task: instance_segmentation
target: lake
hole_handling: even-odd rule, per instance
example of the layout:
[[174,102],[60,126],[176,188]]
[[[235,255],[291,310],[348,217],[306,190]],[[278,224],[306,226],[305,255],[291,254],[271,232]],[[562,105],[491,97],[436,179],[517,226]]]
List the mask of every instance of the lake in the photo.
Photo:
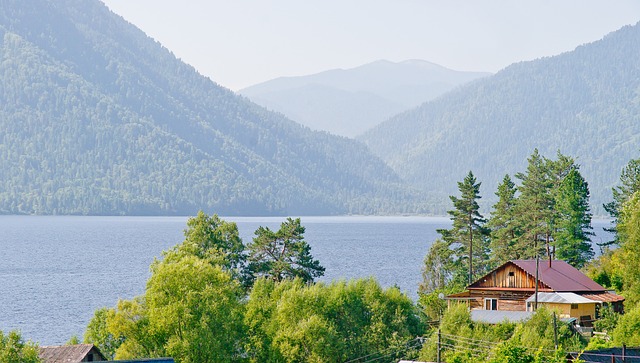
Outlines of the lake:
[[[182,241],[187,217],[91,217],[69,216],[0,216],[0,331],[20,330],[25,338],[47,345],[63,344],[75,334],[81,339],[85,328],[97,307],[114,307],[118,299],[129,299],[144,292],[145,284],[149,276],[149,264],[164,251]],[[416,299],[423,259],[430,245],[437,237],[436,228],[450,228],[450,219],[443,217],[374,217],[343,216],[339,217],[302,217],[302,223],[306,228],[305,239],[310,245],[312,254],[326,269],[323,281],[374,276],[384,287],[396,285],[412,298]],[[251,241],[254,231],[261,225],[277,230],[284,217],[223,217],[224,220],[236,222],[245,245]],[[608,236],[601,230],[608,222],[594,221],[595,241],[607,240]]]

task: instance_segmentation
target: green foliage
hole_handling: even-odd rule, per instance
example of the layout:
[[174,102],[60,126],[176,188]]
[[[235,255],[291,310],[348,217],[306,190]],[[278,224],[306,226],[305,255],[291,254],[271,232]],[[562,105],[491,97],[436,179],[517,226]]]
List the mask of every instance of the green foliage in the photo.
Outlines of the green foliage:
[[176,256],[192,255],[202,259],[208,260],[211,264],[220,266],[226,271],[230,272],[234,278],[239,279],[242,277],[242,271],[246,257],[244,253],[245,247],[239,235],[238,229],[236,223],[223,221],[216,215],[209,216],[202,211],[199,211],[196,217],[189,218],[187,224],[188,228],[184,231],[185,239],[183,243],[177,246],[173,251]]
[[[475,277],[484,273],[488,266],[488,229],[484,226],[486,221],[479,211],[478,199],[482,198],[479,193],[481,183],[477,182],[471,170],[462,182],[458,182],[458,187],[461,197],[450,196],[454,209],[448,211],[453,225],[451,229],[441,229],[437,230],[450,253],[443,250],[444,254],[433,258],[434,262],[438,260],[445,261],[440,265],[447,269],[444,276],[445,281],[447,275],[452,276],[459,272],[466,266],[466,281],[470,284]],[[438,248],[434,253],[438,253],[442,248]],[[428,268],[438,268],[434,264]],[[440,276],[438,286],[442,280]],[[431,272],[425,272],[429,274],[436,274]]]
[[[640,159],[631,159],[623,169],[622,169],[619,181],[620,185],[612,188],[612,196],[613,200],[611,202],[604,204],[604,208],[613,219],[614,227],[607,229],[611,232],[616,232],[616,227],[614,226],[618,223],[622,207],[631,197],[635,193],[640,190]],[[619,244],[618,234],[616,233],[613,235],[615,236],[614,240],[606,243],[603,245]]]
[[628,346],[640,346],[640,305],[636,305],[619,318],[616,327],[611,334],[613,345],[618,346],[625,344]]
[[122,342],[122,341],[116,338],[108,329],[108,318],[115,316],[115,309],[101,308],[94,312],[94,315],[88,324],[84,334],[83,343],[92,344],[97,347],[104,356],[109,359],[113,359],[116,351]]
[[617,325],[620,315],[620,314],[615,312],[613,308],[609,304],[600,308],[600,315],[599,319],[594,322],[594,329],[599,332],[609,333],[613,331]]
[[[519,325],[515,330],[513,338],[514,344],[535,350],[540,349],[547,352],[553,351],[555,347],[554,337],[553,312],[543,308],[539,308],[531,318],[523,324]],[[568,351],[578,351],[582,349],[584,344],[580,337],[574,334],[570,329],[567,324],[557,322],[558,338],[558,344],[563,347]]]
[[499,185],[496,194],[498,201],[493,207],[492,214],[487,226],[490,230],[490,239],[491,259],[490,263],[492,267],[496,267],[505,261],[521,258],[521,248],[517,248],[517,242],[521,232],[518,228],[516,221],[517,217],[515,209],[516,205],[516,188],[515,184],[507,173]]
[[313,282],[315,278],[323,275],[325,269],[320,265],[318,260],[314,260],[310,252],[310,247],[304,239],[305,228],[301,224],[300,218],[288,218],[281,225],[279,230],[275,232],[265,227],[260,227],[256,230],[253,242],[247,246],[249,251],[248,259],[249,263],[247,268],[248,272],[253,278],[263,276],[267,277],[276,281],[287,279],[299,278],[308,283]]
[[167,355],[186,363],[230,361],[239,356],[239,343],[243,333],[243,307],[241,303],[242,291],[239,283],[231,278],[230,274],[224,271],[221,266],[213,266],[208,261],[192,256],[182,257],[176,260],[167,256],[164,261],[156,261],[151,267],[152,275],[148,282],[145,296],[150,329],[156,336],[160,337]]
[[[482,362],[564,362],[565,350],[561,347],[567,347],[566,351],[578,351],[582,349],[584,344],[578,336],[574,335],[566,324],[558,323],[559,350],[555,350],[554,346],[553,319],[552,313],[544,309],[539,309],[528,322],[518,324],[512,323],[503,323],[492,325],[472,322],[466,304],[458,304],[453,306],[444,314],[440,328],[443,361],[449,362],[454,361],[471,363]],[[438,332],[433,332],[423,347],[420,358],[425,361],[435,361],[437,353]]]
[[511,340],[498,344],[491,354],[492,358],[488,360],[488,363],[532,363],[536,362],[536,357],[527,349],[523,347],[516,345]]
[[562,179],[556,192],[555,207],[557,214],[557,219],[555,223],[556,230],[553,235],[556,258],[563,260],[575,267],[580,269],[590,260],[593,258],[594,253],[592,248],[590,236],[593,236],[591,224],[591,216],[589,204],[589,191],[587,183],[576,168],[572,168],[566,176]]
[[637,266],[640,259],[640,192],[636,192],[622,207],[620,211],[619,222],[617,226],[618,236],[620,247],[619,251],[614,252],[620,257],[619,272],[622,277],[623,283],[624,294],[627,303],[633,306],[640,303],[640,269],[636,268],[631,268],[631,266]]
[[556,160],[546,159],[536,148],[528,160],[527,172],[517,173],[516,177],[522,182],[517,188],[507,174],[499,186],[496,194],[500,199],[495,205],[488,225],[491,229],[491,241],[492,265],[497,266],[510,259],[531,259],[544,254],[549,258],[561,259],[578,268],[583,267],[594,255],[590,242],[591,230],[591,214],[589,206],[589,191],[587,183],[578,171],[579,167],[574,163],[573,159],[558,152]]
[[65,344],[66,345],[75,345],[80,344],[80,341],[77,335],[73,335]]
[[584,350],[587,351],[603,349],[610,348],[614,346],[612,342],[602,337],[598,336],[594,336],[590,338],[589,342],[585,348]]
[[41,360],[38,355],[38,346],[30,341],[25,343],[20,334],[16,331],[12,331],[5,335],[1,330],[0,333],[0,363],[39,363]]
[[251,360],[255,362],[342,362],[364,356],[376,357],[382,362],[392,362],[395,357],[392,352],[404,352],[405,343],[422,333],[422,326],[416,309],[410,299],[396,288],[384,290],[372,279],[334,282],[328,285],[320,283],[309,285],[299,279],[277,282],[261,277],[256,282],[249,296],[245,320],[249,331],[247,351]]

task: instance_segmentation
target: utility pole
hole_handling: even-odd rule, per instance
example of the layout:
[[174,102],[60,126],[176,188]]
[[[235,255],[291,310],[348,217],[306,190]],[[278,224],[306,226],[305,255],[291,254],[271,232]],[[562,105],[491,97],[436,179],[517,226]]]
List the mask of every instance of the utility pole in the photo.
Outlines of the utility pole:
[[437,345],[437,363],[441,363],[441,332],[440,328],[438,328],[437,337],[438,338]]
[[536,254],[536,267],[535,286],[535,290],[534,307],[534,311],[537,311],[538,305],[538,295],[539,275],[539,256],[540,255]]
[[556,314],[554,310],[553,315],[553,319],[554,337],[554,342],[556,353],[558,349],[558,340],[557,323]]

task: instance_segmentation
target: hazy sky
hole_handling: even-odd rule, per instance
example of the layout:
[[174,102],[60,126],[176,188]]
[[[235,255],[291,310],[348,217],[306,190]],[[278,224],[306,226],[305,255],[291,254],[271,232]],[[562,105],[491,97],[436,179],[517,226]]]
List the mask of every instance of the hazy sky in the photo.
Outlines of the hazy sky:
[[218,83],[234,90],[277,77],[303,75],[336,68],[349,68],[380,59],[399,61],[410,59],[424,59],[453,69],[495,72],[515,62],[548,56],[571,50],[579,45],[599,39],[608,33],[628,24],[634,24],[640,20],[640,0],[527,0],[465,0],[184,0],[103,0],[110,8],[171,50],[175,55]]

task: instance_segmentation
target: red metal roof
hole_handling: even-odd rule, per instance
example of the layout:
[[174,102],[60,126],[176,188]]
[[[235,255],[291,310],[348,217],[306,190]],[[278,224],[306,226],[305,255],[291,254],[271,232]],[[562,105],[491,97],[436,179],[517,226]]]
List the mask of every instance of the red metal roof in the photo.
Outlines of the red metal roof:
[[581,296],[583,296],[589,299],[596,301],[606,302],[607,303],[624,301],[626,299],[622,296],[611,292],[605,292],[603,293],[585,294],[581,294]]
[[[539,260],[539,280],[556,292],[586,292],[590,291],[599,292],[603,292],[607,290],[575,268],[564,261],[560,260],[554,260],[549,263],[549,260]],[[535,276],[536,270],[536,260],[514,260],[510,262],[518,266],[532,276]]]

